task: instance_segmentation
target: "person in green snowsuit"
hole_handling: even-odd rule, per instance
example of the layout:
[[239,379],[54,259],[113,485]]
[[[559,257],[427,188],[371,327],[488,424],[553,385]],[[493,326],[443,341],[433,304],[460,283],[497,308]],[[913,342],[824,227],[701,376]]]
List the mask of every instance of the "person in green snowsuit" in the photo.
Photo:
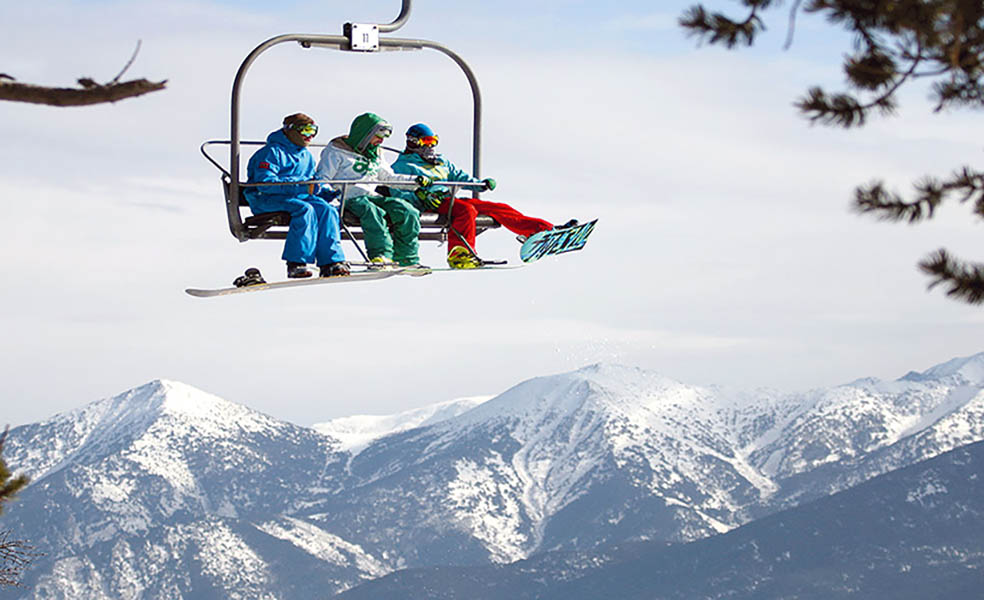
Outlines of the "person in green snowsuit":
[[[409,202],[397,197],[383,197],[373,191],[375,184],[353,184],[346,187],[343,206],[359,218],[370,260],[382,266],[395,262],[401,265],[419,264],[418,236],[420,228],[420,211]],[[412,188],[418,185],[429,185],[430,179],[408,175],[396,175],[382,157],[380,145],[392,132],[392,126],[376,114],[364,113],[354,119],[347,136],[336,137],[322,151],[316,173],[317,179],[385,181],[390,186]]]

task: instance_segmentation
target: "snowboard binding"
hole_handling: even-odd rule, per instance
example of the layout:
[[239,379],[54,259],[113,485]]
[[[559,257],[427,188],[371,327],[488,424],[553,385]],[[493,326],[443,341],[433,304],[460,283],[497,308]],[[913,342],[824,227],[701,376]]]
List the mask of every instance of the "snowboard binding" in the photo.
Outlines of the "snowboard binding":
[[244,274],[234,280],[233,285],[238,288],[264,284],[266,283],[258,269],[254,267],[247,268]]

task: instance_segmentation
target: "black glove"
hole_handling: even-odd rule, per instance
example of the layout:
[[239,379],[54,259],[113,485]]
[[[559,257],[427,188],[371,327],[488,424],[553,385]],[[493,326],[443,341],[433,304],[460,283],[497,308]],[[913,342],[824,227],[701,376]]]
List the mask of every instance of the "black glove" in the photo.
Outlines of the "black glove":
[[493,191],[496,187],[496,181],[491,178],[487,178],[482,180],[484,187],[483,191]]
[[433,181],[430,177],[423,175],[419,175],[415,177],[415,182],[420,186],[425,187],[429,187]]
[[337,190],[331,189],[327,187],[323,187],[316,195],[328,202],[331,202],[338,198],[341,194],[341,192]]
[[388,197],[392,195],[390,188],[391,187],[380,185],[375,188],[376,193],[384,197]]

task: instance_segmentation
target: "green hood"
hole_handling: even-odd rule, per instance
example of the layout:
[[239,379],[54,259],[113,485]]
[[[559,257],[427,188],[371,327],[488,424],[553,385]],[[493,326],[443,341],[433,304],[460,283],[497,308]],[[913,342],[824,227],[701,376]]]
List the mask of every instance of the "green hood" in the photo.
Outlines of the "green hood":
[[345,142],[357,152],[373,160],[378,160],[379,154],[379,148],[368,144],[373,133],[383,126],[393,128],[384,119],[373,113],[365,113],[356,117],[351,126]]

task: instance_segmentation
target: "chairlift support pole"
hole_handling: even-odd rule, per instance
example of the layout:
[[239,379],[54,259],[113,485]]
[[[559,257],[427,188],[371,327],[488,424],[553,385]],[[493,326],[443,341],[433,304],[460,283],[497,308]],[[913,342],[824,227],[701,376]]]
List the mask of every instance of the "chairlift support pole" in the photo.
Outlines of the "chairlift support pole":
[[346,23],[343,29],[345,35],[287,34],[271,38],[260,44],[245,58],[236,75],[232,89],[229,181],[227,203],[231,233],[241,241],[246,241],[248,237],[239,215],[240,179],[240,102],[242,86],[248,69],[261,54],[274,46],[289,42],[296,42],[305,48],[317,47],[352,52],[372,53],[381,51],[433,49],[451,58],[463,71],[469,83],[473,95],[472,173],[476,178],[480,177],[482,100],[477,80],[469,65],[457,54],[442,44],[430,40],[380,37],[381,32],[389,33],[401,28],[409,18],[412,0],[402,0],[401,13],[394,22],[387,24],[358,24]]

